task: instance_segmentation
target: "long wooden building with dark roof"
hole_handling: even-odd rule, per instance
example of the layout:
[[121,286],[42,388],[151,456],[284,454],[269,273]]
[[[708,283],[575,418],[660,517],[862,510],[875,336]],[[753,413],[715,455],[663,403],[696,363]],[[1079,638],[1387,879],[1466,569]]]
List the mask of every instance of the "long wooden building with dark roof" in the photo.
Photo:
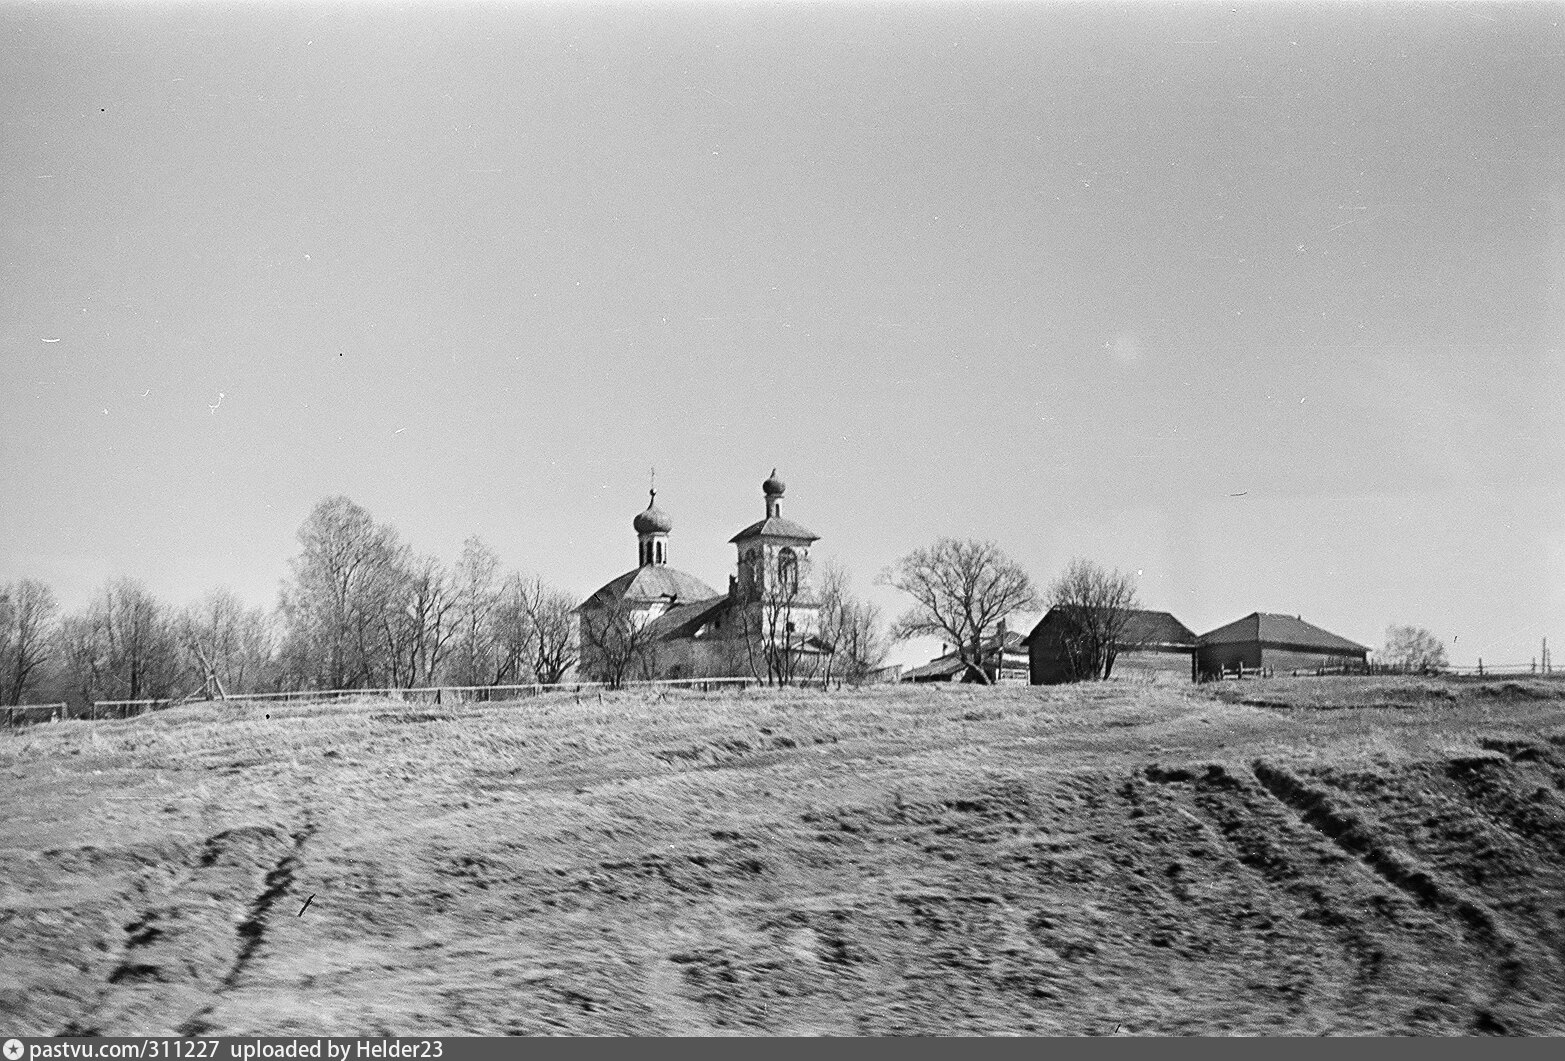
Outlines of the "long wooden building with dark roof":
[[[1123,629],[1115,642],[1115,654],[1110,674],[1111,678],[1144,682],[1192,681],[1195,676],[1194,661],[1197,639],[1195,634],[1168,612],[1135,609],[1130,611]],[[1031,684],[1056,684],[1073,680],[1067,641],[1075,627],[1068,608],[1057,606],[1050,609],[1022,642],[1029,652]]]
[[1196,651],[1197,665],[1202,677],[1219,677],[1226,673],[1314,674],[1323,671],[1353,670],[1365,667],[1369,648],[1306,622],[1299,616],[1256,612],[1200,636]]

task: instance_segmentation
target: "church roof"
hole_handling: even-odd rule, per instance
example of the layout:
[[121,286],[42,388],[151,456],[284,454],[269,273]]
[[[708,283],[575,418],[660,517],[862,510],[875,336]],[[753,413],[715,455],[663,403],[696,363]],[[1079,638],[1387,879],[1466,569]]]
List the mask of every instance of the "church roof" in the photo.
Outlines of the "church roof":
[[762,520],[749,526],[730,539],[730,544],[762,536],[790,538],[812,541],[818,540],[820,536],[797,523],[779,516],[774,516]]
[[710,621],[731,603],[730,598],[724,596],[713,599],[697,601],[672,607],[648,624],[647,630],[655,641],[693,636],[704,624]]
[[578,607],[584,608],[607,605],[622,600],[641,602],[664,601],[682,603],[707,600],[721,596],[719,592],[692,575],[667,566],[649,564],[624,573],[603,586]]

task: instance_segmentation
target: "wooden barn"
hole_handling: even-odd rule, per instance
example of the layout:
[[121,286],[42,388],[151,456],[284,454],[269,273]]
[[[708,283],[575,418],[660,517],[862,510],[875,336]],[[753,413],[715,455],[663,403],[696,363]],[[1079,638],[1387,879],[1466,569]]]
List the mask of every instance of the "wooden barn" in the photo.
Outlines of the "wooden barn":
[[[1131,611],[1123,632],[1116,644],[1116,655],[1108,677],[1114,679],[1148,682],[1191,681],[1195,676],[1196,635],[1168,612],[1139,610]],[[1064,608],[1055,607],[1049,610],[1023,641],[1029,654],[1031,684],[1058,684],[1072,679],[1064,641],[1072,624]]]
[[1315,674],[1323,671],[1338,672],[1364,669],[1367,659],[1368,648],[1306,622],[1299,616],[1256,612],[1202,635],[1198,638],[1197,661],[1202,678],[1216,678],[1228,674]]

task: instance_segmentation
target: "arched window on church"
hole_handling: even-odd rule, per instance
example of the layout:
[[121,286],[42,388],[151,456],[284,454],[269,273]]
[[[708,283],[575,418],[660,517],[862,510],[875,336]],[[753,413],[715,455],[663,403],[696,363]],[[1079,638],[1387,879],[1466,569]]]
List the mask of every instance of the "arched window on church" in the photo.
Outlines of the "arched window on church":
[[785,546],[778,554],[778,577],[780,591],[789,594],[796,593],[798,589],[798,561],[794,550]]
[[655,559],[657,563],[661,564],[665,562],[665,546],[663,542],[659,541],[655,543],[656,556]]

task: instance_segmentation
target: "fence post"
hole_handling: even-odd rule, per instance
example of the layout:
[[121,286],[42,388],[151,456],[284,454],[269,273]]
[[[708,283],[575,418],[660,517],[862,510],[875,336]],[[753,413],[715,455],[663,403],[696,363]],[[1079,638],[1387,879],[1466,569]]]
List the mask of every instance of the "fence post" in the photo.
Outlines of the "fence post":
[[1478,659],[1478,674],[1483,677],[1484,671],[1483,662],[1481,656]]

